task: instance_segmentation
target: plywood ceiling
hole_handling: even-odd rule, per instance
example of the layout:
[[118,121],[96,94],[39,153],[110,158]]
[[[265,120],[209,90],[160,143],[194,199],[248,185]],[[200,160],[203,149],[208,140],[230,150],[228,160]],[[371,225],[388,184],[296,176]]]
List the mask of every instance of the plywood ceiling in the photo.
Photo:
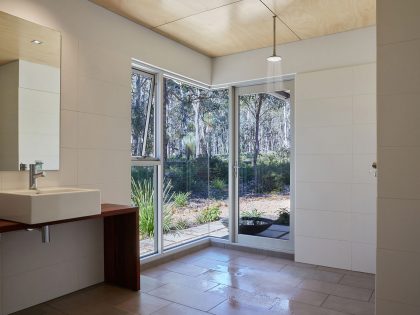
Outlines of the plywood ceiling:
[[[61,37],[60,33],[56,31],[25,20],[5,13],[0,10],[0,65],[8,63],[15,60],[22,59],[36,63],[45,64],[56,67],[60,67],[60,61]],[[36,45],[30,42],[33,40],[38,40],[44,42],[40,45]]]
[[374,25],[376,21],[376,0],[89,0],[133,21],[149,28],[211,57],[221,56],[259,48],[272,46],[272,15],[276,15],[278,19],[277,28],[277,43],[279,44],[331,34]]

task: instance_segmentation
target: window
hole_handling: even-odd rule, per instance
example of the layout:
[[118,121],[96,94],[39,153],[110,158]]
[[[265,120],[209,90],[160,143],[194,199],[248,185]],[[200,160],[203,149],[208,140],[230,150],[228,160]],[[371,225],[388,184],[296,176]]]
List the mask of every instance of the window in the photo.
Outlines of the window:
[[227,89],[215,90],[202,89],[179,80],[165,78],[163,92],[165,123],[163,153],[164,157],[164,190],[166,194],[164,198],[164,218],[170,225],[164,226],[163,244],[165,249],[208,236],[223,237],[228,238],[228,186],[229,120],[229,101]]
[[140,256],[144,257],[158,252],[158,224],[157,220],[158,202],[158,173],[160,162],[156,155],[157,149],[155,131],[157,126],[156,121],[155,96],[155,75],[135,69],[132,70],[131,85],[131,152],[132,156],[131,179],[131,195],[132,203],[139,207],[141,219],[139,223],[140,244]]
[[131,133],[131,144],[132,156],[139,158],[155,157],[155,96],[155,76],[151,74],[134,69],[133,68],[131,80],[131,118],[132,122]]

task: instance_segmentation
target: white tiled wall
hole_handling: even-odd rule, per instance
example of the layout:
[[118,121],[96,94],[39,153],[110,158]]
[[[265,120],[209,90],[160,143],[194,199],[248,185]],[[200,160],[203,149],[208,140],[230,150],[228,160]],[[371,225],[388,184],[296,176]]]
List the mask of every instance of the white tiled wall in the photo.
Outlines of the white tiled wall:
[[[206,83],[210,83],[211,69],[211,59],[137,25],[85,0],[1,0],[0,10],[58,30],[62,33],[60,168],[59,172],[48,172],[47,177],[39,180],[40,186],[75,186],[101,189],[102,202],[128,204],[130,199],[130,83],[131,61],[133,57]],[[103,249],[102,220],[91,220],[53,226],[51,232],[51,243],[42,245],[40,233],[22,231],[3,234],[0,243],[0,315],[7,314],[93,284],[103,281]],[[28,184],[28,173],[0,172],[0,189],[25,188]]]
[[376,224],[376,179],[370,171],[372,162],[376,160],[376,88],[375,81],[376,63],[300,74],[296,75],[296,110],[295,119],[296,163],[296,235],[295,254],[298,261],[366,272],[375,272]]
[[418,60],[420,53],[420,2],[414,0],[400,1],[384,0],[377,3],[378,17],[378,154],[378,238],[377,261],[377,286],[376,297],[377,315],[403,314],[408,315],[420,314],[420,248],[419,244],[420,234],[420,169],[419,165],[420,153],[420,90],[420,66]]

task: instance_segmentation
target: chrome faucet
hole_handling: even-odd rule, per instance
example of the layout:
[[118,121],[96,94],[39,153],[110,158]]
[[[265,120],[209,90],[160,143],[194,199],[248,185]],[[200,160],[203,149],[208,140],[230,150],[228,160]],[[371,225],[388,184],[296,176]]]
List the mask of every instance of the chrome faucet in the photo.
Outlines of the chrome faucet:
[[39,161],[35,161],[35,163],[29,165],[29,189],[32,190],[37,190],[37,179],[40,177],[44,177],[47,175],[46,174],[42,169],[43,162]]

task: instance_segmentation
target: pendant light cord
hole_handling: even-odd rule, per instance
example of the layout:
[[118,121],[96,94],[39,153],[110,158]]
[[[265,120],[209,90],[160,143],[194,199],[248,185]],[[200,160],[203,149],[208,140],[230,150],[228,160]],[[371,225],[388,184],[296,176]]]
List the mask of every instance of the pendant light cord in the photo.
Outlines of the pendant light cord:
[[276,15],[274,15],[273,18],[273,56],[276,56]]

